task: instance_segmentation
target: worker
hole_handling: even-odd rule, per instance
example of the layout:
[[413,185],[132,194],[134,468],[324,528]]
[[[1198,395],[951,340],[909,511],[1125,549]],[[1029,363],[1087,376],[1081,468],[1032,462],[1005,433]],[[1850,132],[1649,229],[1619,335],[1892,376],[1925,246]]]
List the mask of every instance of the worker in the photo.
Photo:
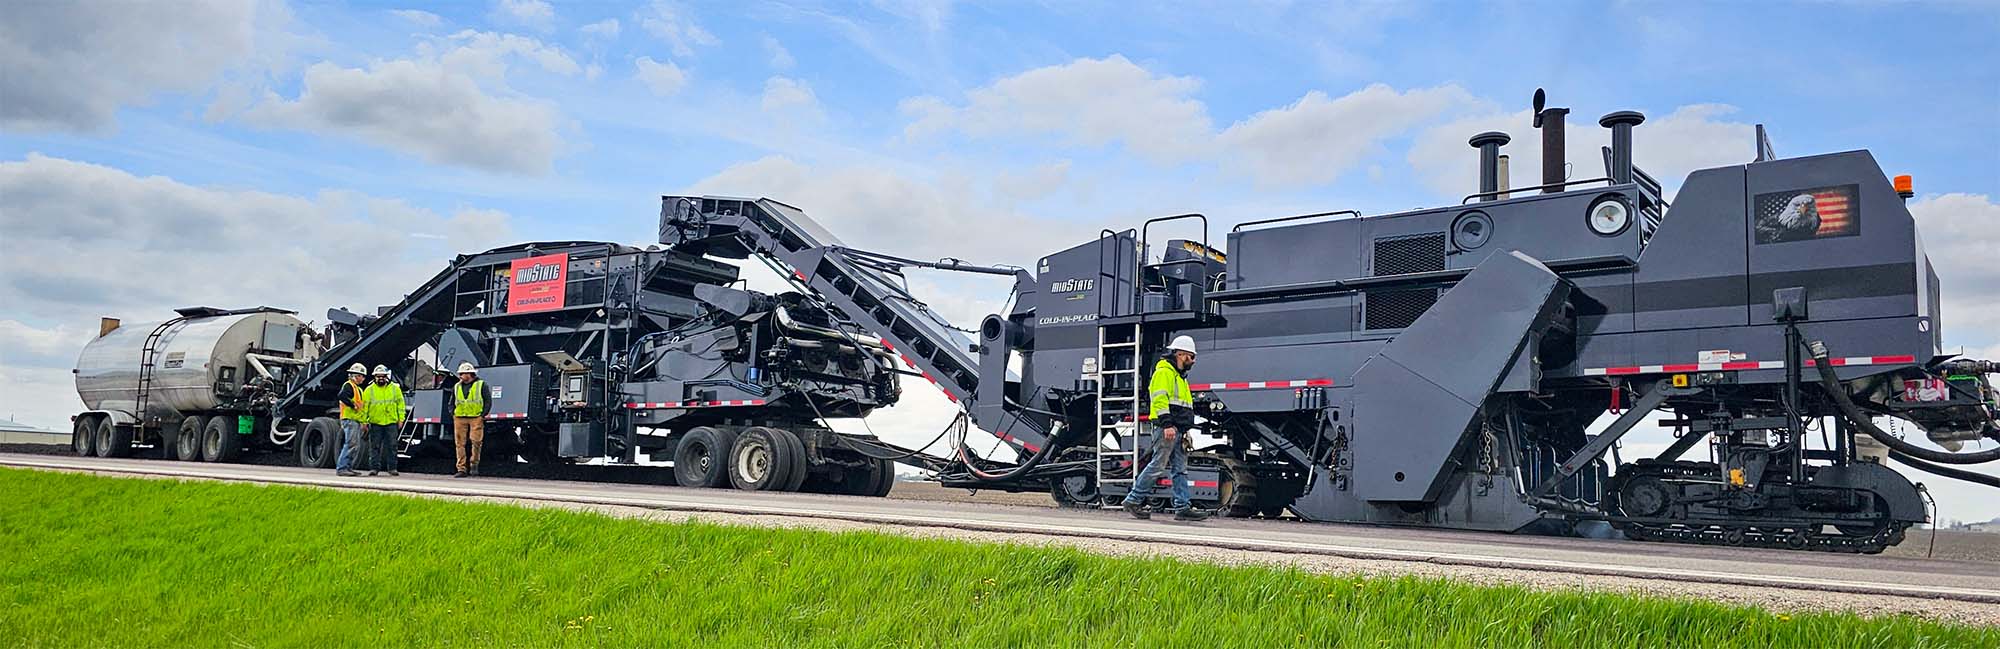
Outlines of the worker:
[[368,380],[368,368],[357,361],[348,368],[348,380],[339,387],[339,422],[342,438],[336,461],[336,476],[353,476],[358,474],[353,470],[357,457],[363,450],[366,421],[366,401],[362,396]]
[[397,465],[398,451],[395,447],[399,432],[406,415],[406,403],[400,386],[390,380],[390,370],[384,365],[377,365],[373,372],[374,382],[364,390],[363,397],[368,418],[369,456],[369,476],[375,476],[383,470],[391,476],[398,476]]
[[1209,517],[1209,512],[1193,507],[1190,501],[1192,488],[1186,469],[1190,430],[1194,422],[1192,396],[1186,374],[1194,365],[1196,354],[1195,344],[1191,336],[1181,335],[1172,340],[1164,357],[1155,365],[1149,381],[1150,403],[1149,418],[1157,433],[1150,460],[1135,478],[1131,489],[1123,500],[1122,508],[1137,519],[1151,518],[1144,504],[1162,473],[1170,474],[1172,507],[1178,521],[1200,521]]
[[490,401],[486,384],[478,378],[475,366],[468,362],[461,362],[457,369],[458,381],[452,390],[456,460],[456,479],[478,475],[479,463],[483,446],[484,418],[490,411]]

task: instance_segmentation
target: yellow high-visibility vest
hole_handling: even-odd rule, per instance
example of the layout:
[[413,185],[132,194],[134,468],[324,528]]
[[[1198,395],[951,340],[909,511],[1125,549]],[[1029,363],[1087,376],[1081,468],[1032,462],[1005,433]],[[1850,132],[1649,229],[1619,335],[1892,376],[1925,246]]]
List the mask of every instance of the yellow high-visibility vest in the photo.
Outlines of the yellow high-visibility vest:
[[454,417],[480,417],[483,413],[487,392],[483,380],[476,380],[468,384],[462,382],[454,387],[455,404],[454,409]]

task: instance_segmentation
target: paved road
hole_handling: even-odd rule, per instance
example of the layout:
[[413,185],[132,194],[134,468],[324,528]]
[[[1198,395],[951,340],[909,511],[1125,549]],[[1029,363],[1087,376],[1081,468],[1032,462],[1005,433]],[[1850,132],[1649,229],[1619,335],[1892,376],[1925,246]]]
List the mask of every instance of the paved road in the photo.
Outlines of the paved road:
[[405,474],[399,478],[335,477],[328,471],[294,467],[186,463],[157,460],[120,460],[0,453],[0,465],[482,497],[515,498],[674,510],[829,519],[904,526],[937,527],[994,532],[1133,540],[1235,549],[1330,555],[1358,559],[1417,561],[1440,564],[1952,600],[2000,604],[2000,564],[1991,563],[1745,549],[1268,520],[1220,519],[1197,524],[1134,520],[1117,513],[966,503],[931,502],[801,494],[501,478],[457,479],[433,475]]

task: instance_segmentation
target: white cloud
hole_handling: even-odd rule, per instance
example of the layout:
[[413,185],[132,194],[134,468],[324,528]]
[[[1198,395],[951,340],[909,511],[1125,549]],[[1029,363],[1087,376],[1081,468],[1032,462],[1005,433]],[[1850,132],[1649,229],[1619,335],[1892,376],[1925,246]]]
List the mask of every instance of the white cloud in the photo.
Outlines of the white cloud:
[[796,61],[790,52],[775,38],[767,34],[763,36],[762,43],[767,55],[769,65],[776,70],[788,70],[795,66]]
[[684,9],[676,3],[665,0],[656,0],[638,12],[637,19],[642,29],[667,43],[675,56],[685,58],[693,55],[693,48],[717,45],[720,40],[684,15]]
[[1924,197],[1907,203],[1942,286],[1942,324],[1947,344],[1989,348],[2000,347],[2000,260],[2000,217],[2000,204],[1984,194],[1951,193]]
[[812,89],[803,82],[791,78],[774,76],[767,80],[760,102],[761,108],[768,113],[787,113],[817,115],[819,111],[819,103]]
[[493,11],[496,18],[527,26],[545,30],[552,26],[555,16],[553,6],[542,0],[496,0]]
[[668,96],[675,94],[685,85],[687,77],[683,70],[672,62],[657,62],[649,57],[640,57],[634,61],[636,68],[635,77],[647,86],[655,95]]
[[1008,171],[997,174],[993,182],[993,193],[996,200],[1007,205],[1044,198],[1058,191],[1068,183],[1072,164],[1070,160],[1060,160],[1033,167],[1024,171]]
[[616,18],[607,18],[607,19],[586,25],[578,29],[586,36],[594,38],[600,38],[608,40],[617,38],[621,31],[621,24]]
[[[327,192],[311,197],[190,186],[166,177],[139,177],[115,168],[32,154],[22,160],[0,162],[0,228],[13,252],[0,258],[0,303],[8,306],[0,329],[0,395],[51,395],[55,399],[18,403],[25,420],[51,426],[77,409],[67,370],[100,316],[122,317],[130,324],[169,317],[172,308],[201,304],[225,307],[266,305],[298,309],[303,319],[314,320],[329,306],[367,308],[392,302],[441,268],[452,254],[487,249],[514,236],[505,213],[465,208],[447,216],[398,201],[344,192]],[[411,238],[412,233],[452,235],[442,242]]]
[[[1663,118],[1653,118],[1634,129],[1634,163],[1661,182],[1671,195],[1688,173],[1698,169],[1750,162],[1755,126],[1718,119],[1736,110],[1720,103],[1682,106]],[[1426,185],[1445,195],[1462,195],[1477,192],[1477,154],[1467,143],[1472,135],[1487,131],[1502,131],[1514,139],[1501,149],[1509,158],[1511,187],[1529,187],[1541,184],[1540,135],[1532,126],[1531,110],[1504,114],[1492,112],[1460,119],[1429,128],[1417,136],[1407,157]],[[1597,117],[1574,113],[1567,116],[1565,150],[1570,180],[1605,177],[1600,147],[1609,145],[1609,130],[1597,125]]]
[[583,71],[562,49],[520,36],[467,31],[418,47],[418,58],[377,62],[362,70],[320,61],[305,70],[298,98],[288,100],[271,94],[245,111],[245,117],[255,124],[310,130],[345,136],[418,156],[430,162],[510,173],[541,173],[549,170],[563,143],[558,130],[562,119],[551,103],[514,95],[506,86],[510,59],[525,59],[554,74],[575,75]]
[[1226,129],[1218,136],[1226,155],[1237,161],[1232,165],[1252,174],[1260,185],[1296,185],[1329,182],[1368,155],[1382,152],[1382,139],[1405,132],[1450,110],[1473,103],[1469,94],[1455,86],[1399,92],[1385,85],[1376,84],[1334,100],[1316,89],[1289,106],[1261,112]]
[[1174,162],[1205,152],[1211,139],[1211,123],[1203,104],[1189,96],[1201,85],[1195,78],[1158,75],[1117,54],[1103,59],[1080,58],[1069,63],[1030,70],[967,92],[964,106],[953,106],[933,96],[905,99],[900,109],[914,120],[905,130],[906,136],[916,137],[952,129],[979,137],[1019,134],[1056,135],[1079,145],[1101,146],[1116,142],[1131,151],[1159,162]]
[[106,6],[83,2],[9,2],[6,20],[0,20],[0,107],[0,130],[102,132],[113,129],[119,108],[148,103],[160,92],[201,92],[215,85],[224,71],[248,63],[257,40],[258,20],[283,16],[283,7],[250,0],[192,0],[184,2],[137,2]]
[[421,27],[434,27],[442,24],[442,19],[439,15],[427,11],[406,9],[397,9],[390,12],[392,14],[404,20]]

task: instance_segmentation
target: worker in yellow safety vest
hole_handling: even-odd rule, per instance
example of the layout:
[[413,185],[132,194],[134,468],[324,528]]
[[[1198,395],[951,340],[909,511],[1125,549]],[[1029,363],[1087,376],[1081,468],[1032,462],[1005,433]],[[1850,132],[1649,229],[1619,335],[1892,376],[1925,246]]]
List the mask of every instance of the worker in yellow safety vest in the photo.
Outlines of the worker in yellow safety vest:
[[365,427],[367,423],[365,415],[366,409],[363,393],[368,381],[368,368],[360,363],[354,363],[348,370],[348,380],[339,386],[339,424],[342,435],[342,444],[336,458],[336,476],[357,476],[353,469],[358,456],[363,452]]
[[457,367],[458,383],[452,388],[454,433],[456,456],[456,472],[453,477],[461,478],[478,475],[484,435],[484,418],[490,412],[491,404],[487,387],[483,380],[478,379],[476,367],[468,362],[463,362]]
[[1150,460],[1138,474],[1122,503],[1122,508],[1136,518],[1146,519],[1151,517],[1145,505],[1163,472],[1171,479],[1172,508],[1178,521],[1201,521],[1211,514],[1191,505],[1192,487],[1186,468],[1190,445],[1188,437],[1194,422],[1192,393],[1185,374],[1194,366],[1196,351],[1191,336],[1181,335],[1172,340],[1165,356],[1155,366],[1149,380],[1150,406],[1148,413],[1151,425],[1158,431]]
[[369,452],[368,462],[370,470],[367,475],[374,476],[384,470],[391,476],[400,475],[397,470],[398,452],[396,445],[401,427],[407,413],[405,398],[400,386],[390,380],[390,370],[384,365],[377,365],[373,372],[374,382],[363,390],[364,412],[368,422]]

